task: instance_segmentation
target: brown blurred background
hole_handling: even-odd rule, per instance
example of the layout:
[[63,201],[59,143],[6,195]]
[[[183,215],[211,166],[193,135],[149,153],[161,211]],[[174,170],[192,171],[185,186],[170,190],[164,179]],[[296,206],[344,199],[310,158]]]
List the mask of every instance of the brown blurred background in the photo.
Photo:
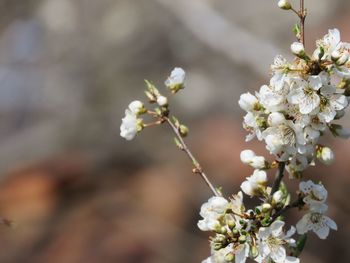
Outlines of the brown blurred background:
[[[0,230],[0,262],[92,263],[96,262],[141,263],[170,263],[199,262],[209,255],[208,236],[198,230],[196,225],[200,206],[211,194],[201,180],[190,173],[191,167],[186,157],[173,146],[171,133],[164,127],[147,129],[131,143],[119,138],[120,121],[129,102],[134,99],[143,99],[143,79],[148,78],[160,86],[173,66],[180,66],[187,70],[187,88],[170,101],[175,114],[190,127],[189,144],[216,185],[222,185],[225,193],[229,194],[237,192],[242,179],[253,171],[239,163],[239,152],[247,147],[266,155],[263,145],[257,142],[245,143],[241,122],[243,114],[237,103],[240,94],[248,90],[253,92],[268,81],[269,65],[277,53],[288,55],[290,43],[294,41],[291,29],[296,18],[293,14],[278,9],[274,0],[81,0],[0,0],[0,206],[0,215],[17,223],[15,230],[2,226]],[[307,176],[315,180],[322,179],[329,190],[330,215],[338,222],[339,232],[332,232],[328,240],[322,241],[311,235],[302,259],[303,263],[350,262],[349,146],[350,142],[326,136],[324,143],[332,146],[337,157],[335,164],[328,167],[319,164],[316,169],[308,169]],[[308,50],[313,48],[315,39],[323,36],[329,28],[340,28],[343,39],[350,42],[349,12],[350,2],[343,0],[324,1],[306,0],[309,13],[306,33]],[[302,215],[292,212],[290,223],[294,223]],[[343,124],[350,126],[350,117],[346,117]],[[294,188],[298,182],[292,181],[288,183]]]

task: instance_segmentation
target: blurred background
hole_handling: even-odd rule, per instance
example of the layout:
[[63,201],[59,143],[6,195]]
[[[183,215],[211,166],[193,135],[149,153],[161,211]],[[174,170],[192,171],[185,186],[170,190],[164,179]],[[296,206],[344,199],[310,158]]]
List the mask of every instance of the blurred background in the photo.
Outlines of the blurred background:
[[[92,263],[96,262],[141,263],[170,263],[199,262],[209,255],[208,236],[197,229],[199,207],[211,194],[198,177],[191,175],[191,167],[186,157],[173,146],[171,133],[164,127],[147,129],[131,143],[119,137],[119,126],[128,103],[134,99],[143,99],[143,79],[153,80],[160,88],[173,67],[181,65],[187,72],[187,88],[170,101],[175,115],[190,127],[189,145],[212,180],[227,194],[236,193],[242,180],[253,171],[239,163],[239,152],[248,147],[263,155],[267,154],[263,145],[254,141],[248,144],[244,142],[245,133],[241,126],[243,113],[238,106],[239,94],[248,91],[253,92],[268,81],[269,66],[276,54],[283,54],[290,58],[289,48],[294,39],[290,29],[297,20],[294,14],[278,9],[275,0],[175,0],[0,0],[0,216],[16,221],[16,229],[0,226],[0,262],[13,262]],[[338,222],[339,231],[331,233],[327,241],[322,241],[311,234],[302,258],[303,263],[350,262],[350,190],[349,163],[350,143],[327,135],[322,142],[333,147],[337,160],[331,167],[320,165],[307,171],[307,178],[322,179],[329,191],[329,215]],[[307,49],[312,50],[316,39],[326,34],[329,28],[340,28],[343,41],[350,41],[349,13],[350,2],[342,0],[324,1],[306,0],[309,15],[306,22]],[[295,223],[301,214],[290,213],[290,223]],[[295,188],[297,182],[287,180],[288,184]],[[348,114],[343,123],[350,127]],[[291,1],[296,7],[298,1]]]

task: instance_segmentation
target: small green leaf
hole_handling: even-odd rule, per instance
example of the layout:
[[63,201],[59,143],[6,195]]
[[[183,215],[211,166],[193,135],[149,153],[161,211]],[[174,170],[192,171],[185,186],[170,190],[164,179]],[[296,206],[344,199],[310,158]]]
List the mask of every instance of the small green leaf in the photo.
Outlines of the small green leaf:
[[173,121],[175,126],[177,127],[175,128],[179,128],[181,124],[180,123],[178,119],[174,116],[172,116]]
[[144,79],[147,88],[149,92],[157,97],[161,95],[157,88],[156,88],[154,84],[153,84],[149,81],[145,79],[145,81]]
[[178,139],[179,138],[174,137],[174,141],[176,146],[180,149],[182,150],[183,148],[183,146]]
[[305,234],[300,236],[296,243],[296,255],[294,256],[297,256],[301,254],[301,253],[304,249],[306,244],[307,238],[307,234]]
[[301,29],[299,24],[298,23],[294,25],[293,30],[294,33],[297,38],[299,39],[301,35]]

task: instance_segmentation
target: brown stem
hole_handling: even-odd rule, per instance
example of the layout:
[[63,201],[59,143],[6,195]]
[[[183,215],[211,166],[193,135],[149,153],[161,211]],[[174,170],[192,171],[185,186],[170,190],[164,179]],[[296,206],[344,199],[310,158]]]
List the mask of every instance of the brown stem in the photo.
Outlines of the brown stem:
[[272,197],[274,193],[278,191],[282,180],[284,175],[285,166],[285,162],[279,162],[278,167],[278,169],[275,180],[272,187],[270,195]]
[[292,203],[286,206],[272,215],[270,222],[271,225],[279,216],[280,216],[286,212],[293,208],[296,208],[302,206],[304,204],[303,199],[303,198],[299,196],[299,198]]
[[300,41],[305,47],[305,21],[306,15],[304,5],[304,0],[300,0],[300,9],[299,14],[300,22],[300,26],[301,34]]
[[207,176],[203,171],[202,168],[189,149],[183,139],[178,129],[172,122],[168,117],[163,117],[164,119],[169,125],[172,129],[180,143],[181,143],[182,149],[190,159],[194,166],[193,172],[200,175],[207,185],[211,190],[214,194],[216,196],[222,196],[216,189],[209,180]]

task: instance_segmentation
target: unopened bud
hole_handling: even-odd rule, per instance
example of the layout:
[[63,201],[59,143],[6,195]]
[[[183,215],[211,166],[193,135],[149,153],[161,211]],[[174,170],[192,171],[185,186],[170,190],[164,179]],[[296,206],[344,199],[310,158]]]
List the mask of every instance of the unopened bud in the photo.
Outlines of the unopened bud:
[[327,165],[330,165],[334,160],[334,154],[332,150],[328,147],[320,147],[317,152],[317,158],[323,163]]
[[236,226],[236,224],[234,220],[229,220],[227,223],[228,227],[231,229],[235,228]]
[[341,53],[337,50],[336,50],[331,53],[331,57],[332,61],[336,62],[341,56]]
[[145,93],[147,97],[148,98],[150,103],[154,103],[156,100],[155,96],[150,92],[149,91],[145,91]]
[[246,236],[245,235],[241,235],[238,240],[241,244],[245,243],[246,241]]
[[224,235],[225,234],[227,233],[227,228],[223,226],[224,227],[221,227],[219,232]]
[[137,115],[139,115],[145,113],[147,111],[142,102],[137,100],[135,100],[131,102],[128,107],[131,112]]
[[278,3],[279,8],[283,9],[284,10],[290,10],[292,7],[289,1],[285,0],[280,0]]
[[283,198],[283,194],[281,190],[279,190],[275,192],[272,197],[272,203],[275,205],[279,204],[282,200]]
[[341,57],[337,60],[336,64],[339,66],[341,66],[347,63],[349,59],[349,55],[346,51],[346,53],[343,53]]
[[272,206],[268,203],[264,203],[262,206],[262,212],[265,213],[269,212],[272,208]]
[[183,137],[186,137],[189,131],[189,129],[184,125],[180,125],[179,128],[180,135]]
[[168,105],[168,101],[167,97],[163,96],[158,96],[157,101],[158,105],[162,107],[164,107]]
[[252,246],[250,250],[249,254],[251,258],[256,258],[259,254],[259,252],[256,246]]
[[239,231],[236,229],[234,229],[233,228],[232,233],[234,236],[239,234]]
[[213,249],[216,250],[220,250],[223,246],[223,244],[221,243],[214,243],[213,245]]
[[294,42],[291,46],[291,49],[292,53],[301,58],[304,58],[305,56],[305,52],[304,45],[302,43],[298,42]]
[[227,262],[233,262],[235,259],[235,257],[233,253],[229,253],[225,255],[224,260]]

